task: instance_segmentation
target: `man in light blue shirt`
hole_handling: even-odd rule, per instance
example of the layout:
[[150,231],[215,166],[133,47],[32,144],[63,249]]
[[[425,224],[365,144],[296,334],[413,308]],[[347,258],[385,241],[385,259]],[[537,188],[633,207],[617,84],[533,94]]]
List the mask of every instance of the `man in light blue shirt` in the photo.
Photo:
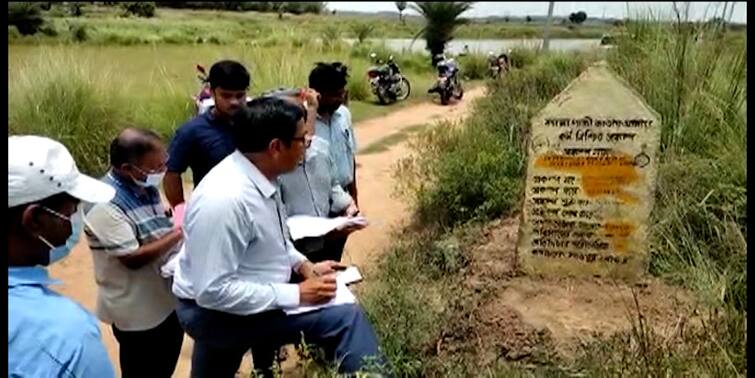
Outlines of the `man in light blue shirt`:
[[[330,214],[334,216],[353,216],[359,213],[357,193],[355,156],[357,149],[356,139],[352,126],[351,113],[344,105],[348,75],[347,67],[338,62],[332,63],[318,63],[309,76],[309,86],[320,94],[317,119],[315,125],[315,134],[328,142],[330,156],[333,161],[332,175],[337,183],[352,197],[355,206],[350,207],[343,212]],[[348,236],[344,235],[326,239],[325,248],[326,258],[340,262]]]
[[[233,378],[245,352],[251,348],[256,368],[270,374],[274,353],[280,346],[304,340],[324,347],[329,360],[340,362],[340,371],[352,373],[361,369],[370,357],[381,359],[376,336],[366,316],[357,304],[344,304],[289,316],[282,310],[324,303],[335,297],[336,287],[333,270],[345,268],[333,260],[313,264],[293,247],[286,225],[286,214],[275,183],[278,176],[294,169],[300,163],[311,136],[304,131],[305,112],[299,105],[279,98],[265,97],[254,100],[234,118],[232,130],[236,150],[212,169],[194,191],[188,204],[184,221],[185,247],[179,258],[174,277],[173,292],[179,299],[177,313],[182,326],[195,341],[192,359],[192,377]],[[289,283],[293,271],[304,277],[300,284]]]
[[[292,171],[281,175],[278,180],[280,185],[281,196],[288,216],[304,215],[327,218],[334,214],[354,213],[358,211],[355,202],[334,177],[335,167],[331,155],[328,141],[319,136],[315,135],[315,123],[317,115],[319,94],[312,89],[308,89],[296,99],[289,97],[281,97],[296,103],[305,105],[307,109],[307,121],[305,125],[306,132],[314,136],[311,140],[311,145],[307,146],[305,156],[301,163]],[[294,242],[296,249],[305,254],[311,262],[319,262],[333,259],[325,247],[325,238],[342,238],[347,234],[363,227],[356,226],[342,230],[335,230],[322,237],[303,238]],[[275,92],[266,95],[276,96]]]
[[8,263],[8,377],[115,377],[114,371],[101,339],[97,322],[93,316],[79,305],[48,288],[57,282],[49,277],[45,267],[66,257],[79,240],[83,220],[79,201],[100,203],[109,201],[116,193],[112,187],[79,173],[72,157],[62,144],[47,138],[32,136],[10,136],[8,140],[9,154],[8,185],[9,238]]

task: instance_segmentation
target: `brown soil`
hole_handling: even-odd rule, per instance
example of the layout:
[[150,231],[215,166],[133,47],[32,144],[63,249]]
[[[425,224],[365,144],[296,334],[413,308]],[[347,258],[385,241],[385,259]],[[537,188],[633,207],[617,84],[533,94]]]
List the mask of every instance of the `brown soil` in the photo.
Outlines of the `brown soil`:
[[518,219],[511,218],[488,225],[486,242],[473,250],[470,265],[466,268],[465,291],[473,298],[464,304],[465,310],[460,312],[458,325],[447,332],[446,337],[439,341],[439,353],[452,353],[465,352],[477,356],[481,365],[486,365],[500,359],[514,361],[543,362],[555,356],[568,360],[574,357],[578,347],[590,341],[629,329],[637,313],[633,291],[636,295],[643,318],[661,335],[668,336],[693,312],[693,298],[681,289],[671,287],[653,278],[645,278],[642,283],[635,286],[593,278],[550,278],[523,276],[517,273],[515,248],[518,229]]
[[[407,153],[404,142],[380,153],[358,156],[357,178],[361,211],[371,223],[369,227],[352,235],[347,244],[343,262],[356,264],[367,273],[370,263],[390,242],[388,230],[399,225],[405,219],[407,209],[404,203],[392,197],[393,181],[391,172],[396,161]],[[410,126],[426,124],[436,120],[455,120],[465,115],[469,105],[473,99],[484,96],[484,88],[480,87],[469,90],[466,94],[463,101],[446,106],[429,103],[423,103],[405,108],[383,117],[364,121],[355,126],[359,146],[363,147]],[[92,257],[86,242],[82,240],[67,259],[51,267],[51,275],[61,280],[63,284],[55,288],[61,293],[73,299],[89,310],[94,312],[96,301],[96,287],[94,276]],[[174,377],[189,377],[191,363],[192,339],[186,335]],[[118,347],[110,326],[100,323],[102,337],[114,366],[119,374]],[[242,371],[246,377],[251,369],[251,360],[247,354],[242,364]],[[291,358],[284,365],[284,369],[290,371],[295,363],[295,358]],[[186,184],[186,199],[192,187]]]

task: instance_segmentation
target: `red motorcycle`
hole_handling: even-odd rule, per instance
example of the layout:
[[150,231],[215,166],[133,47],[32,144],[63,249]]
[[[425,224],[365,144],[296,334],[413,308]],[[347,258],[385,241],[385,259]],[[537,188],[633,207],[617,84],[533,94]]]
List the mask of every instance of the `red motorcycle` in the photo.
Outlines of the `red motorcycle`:
[[194,102],[195,108],[195,114],[201,114],[205,112],[214,105],[214,101],[212,97],[210,86],[207,73],[204,67],[200,64],[196,64],[195,68],[198,72],[197,78],[199,79],[201,86],[200,91],[195,95],[191,97]]

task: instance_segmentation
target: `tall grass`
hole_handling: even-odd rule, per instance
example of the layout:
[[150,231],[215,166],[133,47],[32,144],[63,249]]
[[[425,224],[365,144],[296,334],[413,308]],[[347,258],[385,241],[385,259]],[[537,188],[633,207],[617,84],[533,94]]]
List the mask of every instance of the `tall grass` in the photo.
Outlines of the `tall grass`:
[[661,25],[646,20],[628,25],[630,33],[636,37],[624,39],[609,57],[613,67],[628,80],[662,116],[663,125],[656,206],[652,216],[655,227],[651,228],[652,256],[651,271],[697,290],[709,304],[716,305],[725,302],[746,311],[746,182],[747,178],[746,155],[746,121],[744,109],[746,98],[746,46],[732,40],[715,25],[706,24],[689,27],[681,17],[675,25]]
[[[195,77],[194,64],[200,63],[208,66],[219,59],[237,59],[248,68],[252,77],[251,94],[255,95],[271,88],[306,85],[309,73],[317,61],[341,61],[349,66],[351,75],[349,86],[354,121],[388,112],[392,107],[377,107],[370,95],[366,77],[367,68],[371,65],[366,56],[356,56],[343,46],[324,46],[314,41],[291,37],[290,31],[280,30],[273,44],[267,47],[254,43],[229,46],[198,45],[194,46],[156,45],[99,47],[83,45],[35,46],[9,45],[9,133],[32,133],[50,136],[62,140],[73,152],[85,172],[100,174],[107,168],[107,145],[115,133],[127,125],[137,125],[158,131],[167,141],[172,137],[176,128],[192,116],[194,109],[190,98],[200,87]],[[404,69],[404,73],[417,86],[429,85],[432,78],[429,72]],[[412,92],[412,100],[425,94],[420,90]]]
[[563,55],[540,56],[520,51],[512,53],[513,70],[500,81],[489,83],[490,95],[474,105],[473,116],[461,125],[443,124],[426,132],[412,144],[414,154],[400,163],[396,173],[400,191],[416,204],[416,221],[379,265],[381,270],[365,294],[365,302],[394,361],[405,363],[404,376],[661,376],[742,376],[747,374],[746,345],[746,172],[746,49],[740,37],[721,32],[712,25],[691,25],[680,18],[676,24],[661,24],[653,20],[630,23],[627,35],[607,54],[610,64],[662,117],[662,137],[655,205],[651,218],[651,273],[692,289],[702,300],[696,314],[681,314],[675,333],[660,335],[639,310],[629,313],[632,329],[585,345],[574,361],[561,361],[556,372],[529,373],[509,366],[476,366],[473,359],[458,355],[453,361],[438,361],[430,338],[416,335],[438,335],[454,313],[469,313],[462,300],[484,295],[460,291],[457,285],[454,297],[443,300],[423,295],[413,298],[405,293],[432,293],[453,287],[465,262],[465,250],[478,239],[463,241],[450,248],[438,246],[435,240],[447,240],[455,230],[466,228],[478,221],[515,213],[521,203],[525,144],[530,118],[584,68],[593,57]]
[[488,84],[489,96],[476,102],[469,118],[464,125],[439,124],[423,133],[412,142],[413,155],[400,163],[397,173],[400,190],[415,202],[419,218],[413,227],[399,235],[393,247],[386,253],[360,298],[375,326],[386,354],[397,369],[397,376],[494,376],[499,373],[510,377],[515,372],[505,367],[479,367],[462,355],[455,356],[453,360],[445,360],[436,355],[437,342],[458,314],[469,309],[477,299],[474,293],[463,292],[461,282],[463,275],[459,274],[468,264],[468,249],[483,238],[480,229],[464,222],[471,219],[487,219],[514,210],[521,196],[524,164],[523,143],[530,117],[580,73],[587,63],[587,58],[573,54],[544,55],[530,66],[516,70],[499,82]]
[[471,117],[462,128],[448,124],[433,128],[422,134],[412,142],[414,152],[411,156],[400,161],[397,173],[400,191],[416,202],[418,220],[424,224],[434,224],[442,227],[453,226],[473,219],[484,220],[513,212],[522,194],[525,163],[525,139],[531,118],[587,66],[587,57],[570,53],[544,56],[532,65],[523,69],[515,69],[502,80],[488,83],[489,96],[475,105]]
[[60,141],[68,147],[81,170],[91,174],[101,174],[108,161],[108,143],[124,125],[127,113],[124,99],[112,91],[108,84],[115,77],[112,71],[100,71],[96,75],[92,62],[69,55],[56,54],[49,51],[43,51],[11,79],[9,87],[9,134],[34,134],[47,136]]

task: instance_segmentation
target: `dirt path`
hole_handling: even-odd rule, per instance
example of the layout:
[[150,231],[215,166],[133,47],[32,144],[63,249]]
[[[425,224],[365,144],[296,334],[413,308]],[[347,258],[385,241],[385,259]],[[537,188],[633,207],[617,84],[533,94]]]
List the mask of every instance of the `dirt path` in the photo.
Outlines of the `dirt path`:
[[[353,235],[347,244],[343,262],[356,264],[368,273],[370,263],[389,243],[389,229],[400,225],[405,218],[406,205],[391,196],[395,185],[391,174],[396,161],[408,152],[404,142],[379,153],[358,156],[357,179],[361,210],[371,223],[370,227]],[[436,103],[424,103],[404,108],[386,116],[364,121],[355,126],[359,147],[363,148],[389,135],[412,126],[427,124],[435,121],[459,119],[465,116],[472,101],[484,95],[484,87],[479,87],[469,90],[461,102],[447,106],[441,106]],[[51,268],[51,275],[61,280],[63,284],[54,288],[61,293],[75,300],[89,310],[94,312],[96,301],[96,286],[94,280],[92,257],[85,241],[81,240],[69,258]],[[192,340],[186,335],[174,377],[189,377],[191,361]],[[118,347],[110,326],[100,323],[103,338],[110,357],[119,374]],[[249,360],[245,359],[241,366],[243,371],[250,371]]]

